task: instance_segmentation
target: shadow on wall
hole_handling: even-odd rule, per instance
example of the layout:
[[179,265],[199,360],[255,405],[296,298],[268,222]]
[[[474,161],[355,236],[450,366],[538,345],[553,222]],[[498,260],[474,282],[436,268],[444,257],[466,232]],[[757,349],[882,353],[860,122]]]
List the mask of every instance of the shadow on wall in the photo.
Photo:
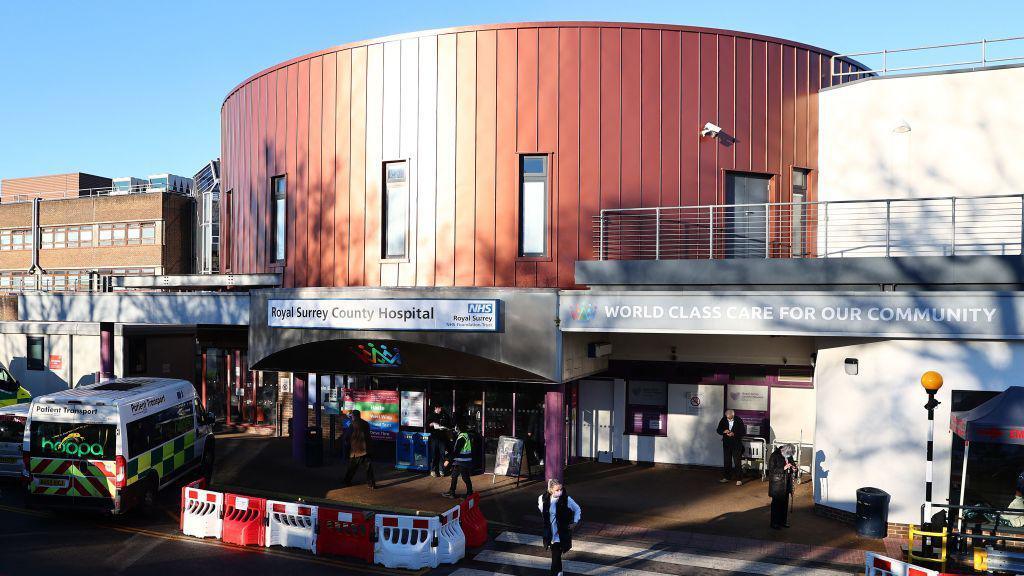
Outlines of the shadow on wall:
[[828,502],[828,467],[824,451],[819,450],[815,452],[814,465],[814,496],[815,502]]
[[10,360],[9,370],[22,386],[28,390],[33,397],[57,392],[68,389],[69,383],[56,373],[46,368],[42,370],[28,370],[26,357],[15,357]]

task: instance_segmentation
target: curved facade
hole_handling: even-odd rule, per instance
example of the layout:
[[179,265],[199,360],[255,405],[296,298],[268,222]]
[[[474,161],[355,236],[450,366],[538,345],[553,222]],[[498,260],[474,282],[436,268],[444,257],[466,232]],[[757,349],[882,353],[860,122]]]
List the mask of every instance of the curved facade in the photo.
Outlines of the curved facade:
[[[771,175],[770,201],[788,201],[793,168],[810,170],[809,200],[814,199],[817,162],[817,92],[831,83],[828,51],[778,39],[727,31],[662,25],[597,23],[534,23],[471,27],[411,34],[345,45],[295,59],[256,74],[234,89],[222,107],[223,190],[231,197],[222,202],[223,273],[283,272],[284,287],[427,286],[574,287],[574,262],[594,258],[591,223],[602,208],[724,204],[724,179],[729,171]],[[548,212],[545,256],[519,256],[520,155],[548,156]],[[408,234],[405,257],[382,258],[382,185],[385,161],[408,161]],[[271,178],[286,175],[287,223],[284,261],[272,259]],[[706,122],[718,124],[729,139],[702,138],[699,133]]]

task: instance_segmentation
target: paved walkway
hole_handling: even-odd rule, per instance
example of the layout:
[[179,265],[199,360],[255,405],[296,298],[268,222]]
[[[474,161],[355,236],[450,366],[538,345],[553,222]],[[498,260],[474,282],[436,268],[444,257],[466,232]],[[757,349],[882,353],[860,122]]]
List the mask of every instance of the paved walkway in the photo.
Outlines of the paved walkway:
[[[850,566],[862,564],[864,549],[898,555],[901,540],[871,540],[857,537],[852,527],[814,514],[809,483],[798,487],[790,530],[773,530],[769,528],[767,484],[753,478],[738,486],[718,483],[719,473],[715,470],[612,464],[585,463],[569,467],[565,474],[568,491],[582,505],[585,520],[580,537],[620,541],[625,539],[642,548],[670,547],[798,562],[823,562]],[[339,483],[345,467],[336,457],[328,457],[323,467],[307,468],[290,460],[290,439],[232,435],[218,437],[218,463],[213,484],[224,488],[326,501],[360,508],[411,513],[436,513],[452,507],[452,501],[439,496],[448,486],[449,480],[393,469],[391,454],[383,454],[376,466],[378,490],[370,491],[364,484],[342,488]],[[537,534],[542,527],[535,503],[544,486],[540,479],[516,486],[513,480],[482,475],[473,477],[474,486],[481,494],[483,511],[494,529]]]

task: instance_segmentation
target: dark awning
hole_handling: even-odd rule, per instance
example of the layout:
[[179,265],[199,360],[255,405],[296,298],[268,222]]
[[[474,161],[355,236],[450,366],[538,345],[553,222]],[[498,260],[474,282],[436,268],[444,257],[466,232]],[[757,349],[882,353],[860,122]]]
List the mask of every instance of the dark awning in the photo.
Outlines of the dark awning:
[[966,441],[1024,445],[1024,387],[1013,386],[972,410],[951,413],[951,430]]

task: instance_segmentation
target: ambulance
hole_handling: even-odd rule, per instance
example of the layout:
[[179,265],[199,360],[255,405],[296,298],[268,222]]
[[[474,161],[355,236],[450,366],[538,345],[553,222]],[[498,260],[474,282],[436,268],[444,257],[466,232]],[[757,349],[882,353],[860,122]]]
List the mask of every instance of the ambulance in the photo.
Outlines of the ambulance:
[[4,365],[0,361],[0,407],[23,403],[28,403],[31,399],[31,393],[21,385],[11,374]]
[[183,380],[141,377],[116,379],[37,397],[31,402],[23,439],[23,455],[30,503],[34,505],[99,509],[117,515],[136,507],[152,512],[158,491],[196,471],[209,478],[213,470],[214,456],[213,415],[204,411],[191,383]]

